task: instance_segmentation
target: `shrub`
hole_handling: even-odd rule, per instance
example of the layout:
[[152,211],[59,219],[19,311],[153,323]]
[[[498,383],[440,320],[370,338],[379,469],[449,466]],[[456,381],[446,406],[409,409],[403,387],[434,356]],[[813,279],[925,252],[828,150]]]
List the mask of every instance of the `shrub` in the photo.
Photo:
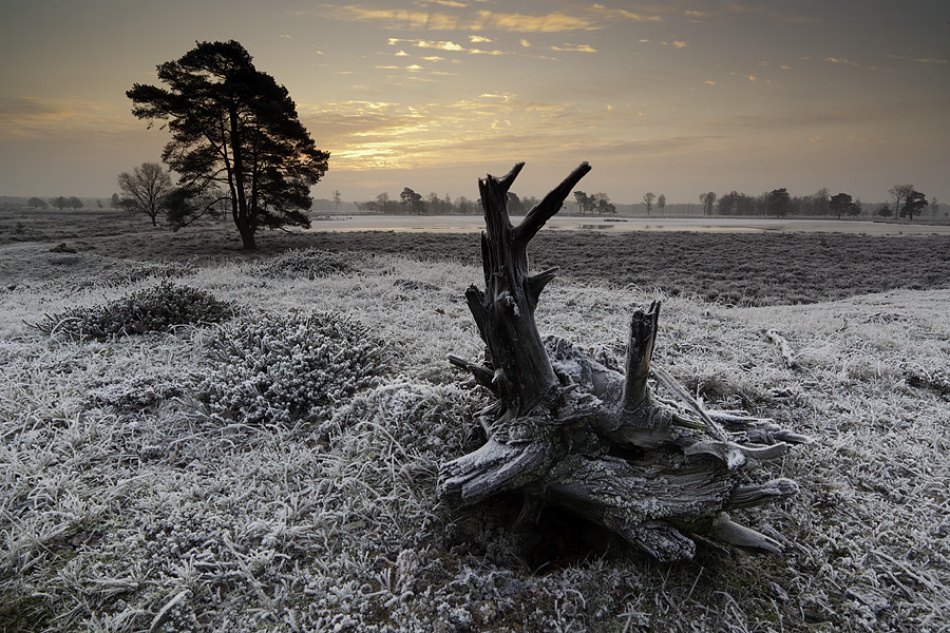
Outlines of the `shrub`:
[[217,363],[200,388],[201,396],[212,416],[226,420],[238,420],[251,424],[291,424],[297,422],[314,422],[328,418],[338,404],[347,400],[360,390],[376,384],[376,379],[383,371],[385,359],[385,343],[373,338],[364,326],[339,316],[325,313],[292,313],[287,316],[265,316],[258,322],[233,323],[221,328],[210,342],[210,356]]
[[258,274],[265,276],[287,278],[305,278],[311,280],[337,274],[348,274],[354,272],[353,268],[344,258],[339,255],[316,249],[308,249],[304,250],[293,250],[279,256],[270,258],[260,265],[258,269]]
[[168,332],[181,325],[196,325],[216,323],[230,318],[233,312],[231,305],[218,300],[211,294],[195,288],[164,282],[159,285],[134,292],[120,299],[104,305],[75,308],[52,315],[44,315],[44,319],[33,326],[51,335],[61,334],[71,338],[106,340],[123,336],[153,332]]

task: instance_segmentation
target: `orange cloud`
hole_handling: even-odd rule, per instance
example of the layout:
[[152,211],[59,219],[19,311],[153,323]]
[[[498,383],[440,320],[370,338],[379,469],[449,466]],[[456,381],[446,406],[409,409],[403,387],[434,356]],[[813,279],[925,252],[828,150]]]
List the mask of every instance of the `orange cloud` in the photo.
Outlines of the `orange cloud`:
[[[535,14],[486,10],[447,12],[431,9],[427,11],[407,9],[373,8],[350,5],[326,5],[321,15],[346,20],[386,22],[388,28],[411,28],[454,31],[464,30],[477,31],[492,29],[500,31],[528,33],[549,33],[602,30],[619,21],[634,22],[662,22],[661,16],[637,13],[624,9],[609,8],[599,4],[594,4],[584,9]],[[431,4],[459,10],[471,8],[468,4],[451,0],[441,0]],[[479,39],[472,42],[489,41]]]
[[608,8],[600,4],[594,4],[589,9],[589,11],[598,15],[609,21],[620,20],[624,20],[638,22],[662,22],[661,16],[649,16],[636,13],[623,9]]
[[387,41],[389,45],[394,45],[402,43],[406,43],[418,48],[440,50],[454,52],[463,52],[467,50],[464,47],[452,41],[440,41],[416,39],[405,39],[391,38]]
[[484,26],[494,28],[502,31],[542,33],[548,33],[583,30],[596,30],[602,27],[590,19],[585,17],[560,12],[538,15],[484,11],[478,11],[478,17]]

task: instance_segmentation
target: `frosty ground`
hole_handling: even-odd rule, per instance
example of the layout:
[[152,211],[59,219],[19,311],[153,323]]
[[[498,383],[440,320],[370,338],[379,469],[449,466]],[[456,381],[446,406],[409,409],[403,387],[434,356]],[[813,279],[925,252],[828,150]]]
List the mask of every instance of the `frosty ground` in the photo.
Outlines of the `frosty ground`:
[[[659,566],[604,533],[552,512],[538,525],[513,526],[520,507],[514,498],[460,511],[441,504],[435,494],[438,465],[481,444],[474,413],[486,400],[444,360],[449,353],[475,359],[482,348],[462,295],[469,283],[482,284],[475,237],[415,236],[417,246],[394,253],[332,249],[329,233],[315,242],[274,241],[257,257],[220,249],[156,249],[177,239],[158,232],[98,241],[8,243],[0,252],[0,631],[947,631],[950,626],[950,421],[950,284],[946,283],[947,238],[881,238],[925,271],[887,257],[848,293],[828,274],[807,278],[810,256],[788,264],[808,279],[790,275],[772,294],[727,286],[730,266],[701,257],[711,247],[669,237],[652,243],[701,283],[688,287],[645,263],[623,279],[585,274],[572,237],[538,242],[568,270],[545,291],[537,315],[540,331],[622,351],[630,311],[659,298],[665,303],[655,359],[712,408],[740,408],[813,438],[761,474],[795,479],[802,492],[788,503],[756,510],[740,519],[784,544],[785,554],[762,556],[705,545],[691,563]],[[154,331],[155,313],[128,321],[125,335],[103,332],[101,322],[120,321],[148,297],[172,298],[187,289],[228,309]],[[821,252],[835,246],[828,236],[769,236],[758,243],[764,253],[791,244]],[[798,358],[793,369],[765,332],[778,329]],[[618,243],[598,236],[604,251],[586,253],[591,262],[607,258]],[[735,278],[755,277],[754,269],[733,269]]]

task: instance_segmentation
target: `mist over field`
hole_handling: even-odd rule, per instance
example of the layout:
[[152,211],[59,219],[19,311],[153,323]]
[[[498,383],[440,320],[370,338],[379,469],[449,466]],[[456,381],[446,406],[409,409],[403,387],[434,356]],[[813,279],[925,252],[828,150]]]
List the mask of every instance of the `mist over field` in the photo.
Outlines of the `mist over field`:
[[[479,446],[481,433],[474,416],[487,397],[445,361],[448,353],[477,359],[483,347],[462,294],[470,283],[482,284],[476,233],[323,233],[262,235],[259,253],[242,253],[235,235],[216,226],[182,232],[55,230],[31,242],[8,241],[0,249],[0,488],[0,631],[303,631],[944,631],[950,621],[947,409],[950,397],[950,237],[896,236],[542,231],[531,247],[532,270],[560,264],[563,273],[547,288],[536,314],[540,332],[623,352],[631,310],[661,298],[664,314],[654,360],[713,409],[741,409],[813,438],[777,462],[761,464],[753,474],[797,480],[798,497],[736,517],[784,545],[783,554],[765,556],[703,544],[693,562],[658,565],[611,536],[554,511],[535,524],[514,526],[520,505],[506,498],[460,511],[443,505],[434,492],[439,465]],[[792,368],[768,332],[779,331],[798,361]]]

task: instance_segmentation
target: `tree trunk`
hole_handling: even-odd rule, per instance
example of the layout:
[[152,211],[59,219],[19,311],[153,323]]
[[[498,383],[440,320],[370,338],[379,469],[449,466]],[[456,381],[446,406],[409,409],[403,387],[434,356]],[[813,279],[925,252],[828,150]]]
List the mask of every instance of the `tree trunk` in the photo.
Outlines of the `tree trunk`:
[[243,250],[248,251],[252,251],[256,250],[255,230],[250,226],[250,222],[247,220],[244,221],[236,222],[239,233],[242,239]]
[[563,338],[539,336],[533,315],[541,293],[557,269],[528,275],[527,247],[530,240],[561,207],[562,202],[591,167],[584,162],[532,209],[517,228],[512,226],[507,209],[508,191],[524,165],[520,162],[503,178],[488,176],[479,182],[487,229],[481,239],[485,292],[472,285],[465,294],[487,352],[481,365],[450,355],[449,362],[472,373],[477,383],[490,390],[498,399],[481,421],[489,440],[478,450],[441,466],[439,494],[456,504],[474,504],[500,492],[514,490],[525,495],[526,509],[540,510],[545,504],[564,508],[617,533],[656,558],[667,561],[693,557],[696,538],[703,537],[743,547],[774,552],[781,550],[777,541],[730,521],[726,511],[790,497],[798,491],[795,483],[785,478],[751,485],[739,471],[749,458],[773,459],[804,439],[767,421],[738,414],[707,411],[664,370],[650,366],[659,320],[659,302],[632,315],[626,362],[619,362],[603,351],[596,358]]
[[231,106],[228,113],[230,128],[230,144],[233,163],[232,171],[229,175],[229,182],[233,179],[232,188],[232,200],[236,195],[235,222],[242,240],[243,249],[247,251],[256,250],[255,231],[253,215],[246,194],[245,170],[242,133],[239,123],[239,115],[236,106]]

